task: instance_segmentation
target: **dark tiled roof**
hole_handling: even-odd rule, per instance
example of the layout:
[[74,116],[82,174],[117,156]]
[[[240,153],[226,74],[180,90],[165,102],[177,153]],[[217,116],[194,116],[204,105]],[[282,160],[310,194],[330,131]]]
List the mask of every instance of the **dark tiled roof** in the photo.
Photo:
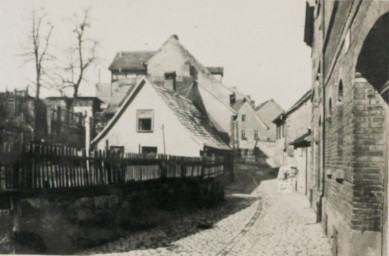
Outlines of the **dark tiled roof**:
[[144,62],[149,58],[156,52],[153,51],[133,51],[129,52],[118,52],[115,57],[113,61],[109,67],[109,70],[116,70],[120,69],[125,70],[145,70]]
[[212,74],[219,74],[223,75],[224,73],[224,67],[206,67],[208,71]]
[[192,137],[197,143],[202,144],[206,146],[218,149],[230,150],[229,146],[226,145],[220,137],[215,127],[214,127],[206,114],[199,111],[195,106],[192,101],[178,94],[177,92],[153,85],[153,86],[161,97],[177,117],[183,126],[191,133]]

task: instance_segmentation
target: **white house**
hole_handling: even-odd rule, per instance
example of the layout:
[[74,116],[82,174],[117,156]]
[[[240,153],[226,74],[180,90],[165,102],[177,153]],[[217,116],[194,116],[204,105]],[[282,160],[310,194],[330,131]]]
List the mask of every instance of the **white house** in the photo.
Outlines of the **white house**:
[[206,114],[198,109],[191,100],[180,95],[172,88],[167,88],[153,84],[144,78],[129,92],[113,117],[101,132],[92,140],[92,146],[98,149],[108,149],[126,152],[151,153],[159,153],[184,156],[200,156],[201,152],[210,150],[224,152],[229,151],[230,147],[221,139],[216,129],[211,122]]

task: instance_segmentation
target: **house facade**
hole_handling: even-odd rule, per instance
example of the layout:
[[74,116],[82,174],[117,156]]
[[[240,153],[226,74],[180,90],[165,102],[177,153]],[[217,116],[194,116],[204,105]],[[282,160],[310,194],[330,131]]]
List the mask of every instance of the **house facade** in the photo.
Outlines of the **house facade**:
[[266,139],[266,140],[274,142],[276,141],[276,126],[272,121],[283,112],[284,112],[283,108],[273,99],[270,99],[258,105],[255,109],[258,116],[264,121],[268,128]]
[[276,139],[275,154],[274,158],[278,166],[284,166],[288,165],[295,164],[294,153],[294,146],[290,144],[308,132],[311,126],[311,109],[312,111],[311,102],[311,90],[309,90],[287,111],[281,114],[272,121],[276,126]]
[[190,100],[178,94],[175,90],[152,84],[146,79],[142,79],[126,97],[114,116],[101,132],[98,134],[92,142],[93,147],[100,149],[107,149],[125,152],[152,153],[197,157],[202,155],[208,151],[223,154],[230,152],[230,148],[218,135],[217,131],[205,114],[200,111]]
[[238,135],[238,148],[243,149],[253,149],[258,146],[259,141],[268,141],[267,133],[269,128],[261,118],[257,115],[254,107],[249,98],[245,98],[237,101],[231,106],[237,111]]
[[388,255],[388,206],[388,113],[389,91],[388,81],[389,51],[387,44],[389,36],[389,3],[385,1],[324,1],[320,0],[311,5],[307,3],[304,41],[312,50],[312,79],[313,101],[312,129],[313,173],[312,205],[332,245],[334,255]]

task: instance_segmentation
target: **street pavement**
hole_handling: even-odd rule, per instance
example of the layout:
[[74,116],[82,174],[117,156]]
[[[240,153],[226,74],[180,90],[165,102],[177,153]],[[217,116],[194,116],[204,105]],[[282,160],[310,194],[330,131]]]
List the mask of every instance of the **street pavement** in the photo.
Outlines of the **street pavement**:
[[[87,254],[124,255],[258,255],[269,255],[273,256],[284,255],[300,256],[305,255],[332,255],[328,241],[319,224],[315,222],[315,215],[305,196],[297,193],[287,193],[277,192],[277,181],[272,179],[262,181],[258,187],[248,194],[233,193],[228,196],[223,207],[200,210],[180,218],[174,218],[157,227],[147,231],[137,232],[113,242],[82,252]],[[207,224],[204,229],[200,224]]]

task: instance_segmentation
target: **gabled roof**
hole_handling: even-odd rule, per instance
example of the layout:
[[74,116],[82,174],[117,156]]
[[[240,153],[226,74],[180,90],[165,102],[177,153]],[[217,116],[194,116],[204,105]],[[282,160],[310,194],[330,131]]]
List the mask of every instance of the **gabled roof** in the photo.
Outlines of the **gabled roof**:
[[276,123],[277,123],[281,122],[287,118],[287,116],[294,112],[296,110],[311,98],[312,90],[313,89],[309,89],[294,105],[285,112],[284,112],[279,115],[271,122]]
[[112,119],[109,122],[105,128],[93,139],[92,144],[94,144],[101,140],[109,131],[126,110],[143,86],[152,86],[158,94],[177,118],[182,125],[187,129],[190,134],[192,139],[200,145],[213,148],[225,150],[230,150],[230,147],[223,142],[216,129],[212,124],[206,114],[198,110],[193,103],[193,102],[174,91],[163,88],[163,87],[151,84],[148,80],[144,78],[135,86],[127,96]]
[[235,89],[232,88],[225,85],[214,77],[207,68],[202,65],[179,41],[177,35],[171,35],[168,39],[159,49],[155,54],[148,59],[145,63],[146,64],[155,56],[164,49],[164,46],[170,43],[174,43],[177,45],[181,55],[186,57],[191,65],[196,68],[197,72],[197,79],[198,85],[209,93],[216,99],[222,103],[226,108],[230,110],[231,113],[236,114],[235,110],[230,107],[229,102],[225,102],[220,100],[220,95],[229,95],[234,93],[240,98],[246,97]]
[[109,70],[131,70],[142,71],[147,69],[144,65],[145,61],[152,56],[155,52],[153,51],[123,51],[117,53],[114,59],[109,67]]
[[257,111],[258,111],[267,104],[269,103],[273,103],[276,106],[282,111],[283,111],[283,109],[274,99],[271,99],[267,100],[258,105],[255,109]]
[[250,99],[247,95],[245,98],[236,100],[235,102],[236,103],[232,105],[232,108],[238,112],[245,103],[247,103],[249,108],[250,108],[252,112],[255,117],[261,124],[262,125],[267,129],[270,127],[263,121],[263,120],[256,112],[254,107],[249,103],[250,101]]

